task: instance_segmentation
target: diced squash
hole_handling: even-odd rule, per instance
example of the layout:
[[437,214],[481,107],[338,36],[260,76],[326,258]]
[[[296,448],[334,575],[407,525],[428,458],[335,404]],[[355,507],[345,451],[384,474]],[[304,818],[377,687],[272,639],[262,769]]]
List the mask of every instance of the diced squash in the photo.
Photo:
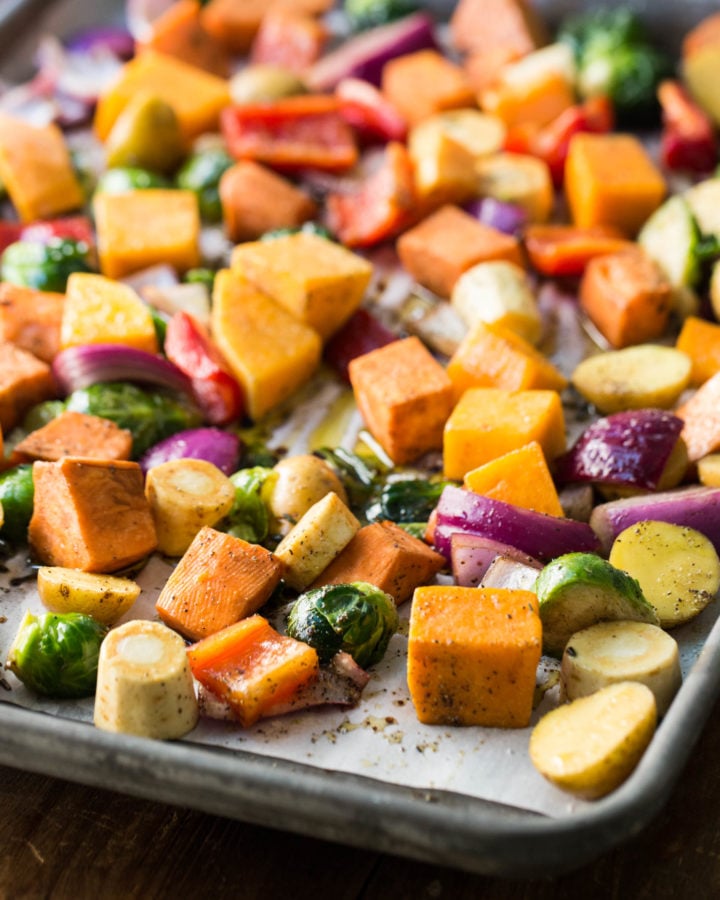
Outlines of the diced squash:
[[0,345],[0,427],[5,435],[19,423],[27,411],[36,404],[52,398],[57,394],[50,367],[44,362],[12,343],[3,341]]
[[412,700],[419,720],[426,724],[520,728],[528,725],[532,711],[537,669],[541,654],[541,627],[536,598],[530,591],[446,586],[426,586],[415,590],[411,614],[408,644],[408,683]]
[[517,239],[482,223],[458,207],[446,205],[403,234],[397,242],[397,250],[402,263],[416,281],[442,297],[449,297],[457,281],[466,270],[479,263],[492,260],[504,260],[522,266],[522,255]]
[[720,325],[690,315],[684,322],[676,342],[676,347],[688,355],[692,362],[691,382],[695,386],[699,386],[715,374],[720,371]]
[[689,461],[695,462],[710,454],[720,450],[720,372],[707,380],[688,400],[675,410],[675,414],[685,421],[681,436],[687,447]]
[[183,272],[198,265],[200,260],[199,246],[200,220],[196,195],[191,190],[149,189],[115,194],[100,192],[95,194],[93,205],[97,231],[98,249],[102,274],[112,278],[119,278],[156,264],[168,264]]
[[566,442],[563,411],[559,394],[554,391],[542,390],[508,391],[495,388],[470,388],[465,392],[448,419],[444,434],[444,468],[447,478],[463,479],[467,472],[534,440],[540,444],[547,459],[552,460],[565,450]]
[[239,271],[221,270],[216,276],[213,297],[211,328],[213,338],[232,372],[243,387],[249,416],[256,420],[285,400],[307,381],[319,365],[322,347],[319,335],[292,315],[280,304],[256,288]]
[[527,214],[529,222],[542,223],[550,217],[554,204],[554,191],[551,172],[547,163],[543,160],[533,156],[517,153],[499,153],[477,160],[476,165],[476,189],[478,194],[520,206]]
[[149,308],[130,286],[103,276],[87,273],[73,273],[68,280],[61,327],[61,348],[100,343],[117,343],[152,353],[158,350],[156,334]]
[[94,123],[96,134],[103,141],[107,138],[116,120],[129,101],[139,92],[145,92],[165,101],[175,110],[185,139],[189,141],[194,137],[205,132],[217,130],[220,110],[231,102],[226,81],[172,56],[152,50],[146,50],[124,65],[119,77],[107,91],[102,94],[98,102]]
[[12,342],[45,362],[51,362],[60,349],[60,330],[65,299],[63,294],[40,291],[7,283],[0,283],[0,341],[8,341]]
[[232,267],[290,312],[301,322],[310,326],[325,340],[342,325],[360,305],[372,273],[372,266],[361,257],[322,237],[306,233],[297,233],[271,241],[244,244],[235,248],[232,259]]
[[660,205],[666,193],[664,178],[638,139],[629,134],[600,134],[578,133],[570,141],[565,171],[565,189],[574,224],[584,228],[600,225],[615,226],[629,236],[634,236],[649,217]]
[[149,49],[175,57],[190,65],[195,66],[221,78],[226,78],[230,70],[230,58],[224,45],[203,28],[201,21],[201,5],[194,0],[177,0],[153,20],[150,34],[143,40],[138,42],[136,53]]
[[567,380],[557,368],[541,353],[522,337],[501,325],[479,321],[466,335],[448,363],[447,373],[453,385],[458,399],[467,388],[488,386],[512,390],[545,389],[560,391],[567,387]]
[[439,117],[433,116],[422,121],[411,130],[408,139],[408,150],[414,169],[414,181],[417,197],[424,208],[429,209],[445,203],[461,203],[474,196],[476,186],[475,159],[471,152],[438,124]]
[[491,52],[499,48],[518,56],[523,56],[547,42],[546,27],[535,9],[535,5],[527,0],[459,0],[450,20],[450,32],[453,45],[460,51]]
[[108,419],[88,414],[66,410],[42,427],[31,432],[15,446],[15,452],[29,460],[55,461],[66,456],[85,457],[109,460],[129,460],[131,455],[133,438],[131,432],[120,427]]
[[86,458],[65,457],[55,462],[35,462],[33,466],[34,506],[28,534],[30,544],[38,559],[44,564],[104,573],[115,572],[141,560],[156,548],[156,535],[151,513],[144,495],[142,471],[136,462],[94,460]]
[[251,544],[205,525],[198,533],[163,587],[156,604],[157,613],[165,623],[189,639],[196,640],[215,633],[253,614],[267,601],[280,579],[283,566],[272,553],[259,545]]
[[370,431],[395,463],[402,464],[411,462],[429,450],[439,449],[442,445],[443,428],[453,406],[453,390],[451,382],[445,371],[416,336],[393,342],[354,359],[349,363],[349,374],[358,407]]
[[391,596],[398,605],[410,599],[416,587],[428,584],[446,564],[444,557],[391,521],[372,523],[360,529],[349,543],[315,581],[312,586],[316,587],[329,584],[340,584],[361,581],[370,583]]
[[553,480],[542,449],[538,442],[533,441],[466,473],[464,480],[464,486],[473,492],[542,513],[558,516],[564,515]]
[[392,104],[411,125],[417,123],[435,113],[445,110],[475,106],[474,93],[461,68],[442,56],[438,51],[428,49],[396,57],[384,66],[382,76],[382,91]]
[[82,189],[74,172],[70,155],[61,130],[52,124],[38,127],[0,112],[0,178],[10,197],[21,221],[30,222],[40,219],[45,219],[80,208],[85,203]]

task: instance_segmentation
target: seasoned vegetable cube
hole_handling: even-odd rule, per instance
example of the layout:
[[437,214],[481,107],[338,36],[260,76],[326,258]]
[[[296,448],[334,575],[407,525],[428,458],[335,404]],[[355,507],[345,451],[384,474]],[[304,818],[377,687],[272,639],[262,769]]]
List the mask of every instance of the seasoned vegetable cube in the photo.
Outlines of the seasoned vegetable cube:
[[108,419],[74,411],[64,411],[45,425],[33,431],[15,446],[15,452],[30,460],[54,461],[66,456],[87,457],[110,460],[115,459],[128,460],[131,455],[133,439],[131,432],[121,428]]
[[60,349],[60,328],[64,303],[64,294],[33,289],[7,283],[0,283],[0,341],[9,341],[45,362],[51,362]]
[[26,351],[9,342],[2,342],[0,346],[0,426],[6,434],[17,424],[31,407],[57,395],[50,368],[47,364]]
[[382,74],[382,90],[389,100],[409,123],[414,124],[435,113],[445,110],[475,106],[475,95],[461,68],[443,57],[438,51],[428,49],[395,57],[384,66]]

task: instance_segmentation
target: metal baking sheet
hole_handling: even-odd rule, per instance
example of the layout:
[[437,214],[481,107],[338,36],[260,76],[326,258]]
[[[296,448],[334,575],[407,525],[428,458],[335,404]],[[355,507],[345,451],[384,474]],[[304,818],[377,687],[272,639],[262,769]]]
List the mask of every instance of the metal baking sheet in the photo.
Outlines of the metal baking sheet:
[[[376,682],[382,692],[392,683],[392,698],[367,696],[357,711],[297,715],[298,725],[279,721],[264,723],[247,736],[211,726],[179,743],[162,743],[100,732],[91,725],[89,704],[63,708],[33,701],[15,684],[15,703],[0,702],[1,763],[268,825],[489,874],[545,874],[580,865],[642,828],[664,804],[720,691],[720,624],[716,624],[717,611],[712,607],[683,633],[684,685],[634,775],[611,796],[593,804],[569,800],[528,770],[526,751],[529,728],[510,735],[478,729],[434,731],[411,722],[398,661],[403,659],[402,634]],[[87,4],[68,2],[14,4],[7,22],[15,34],[29,8],[43,13],[41,19],[31,16],[35,28],[14,44],[19,50],[3,62],[3,72],[21,72],[39,32],[63,33],[88,23]],[[6,592],[0,612],[8,621],[0,628],[0,651],[4,653],[15,629],[9,604],[38,602],[31,588],[16,586]],[[149,601],[163,570],[159,561],[143,573]],[[95,22],[117,13],[119,3],[92,4]]]

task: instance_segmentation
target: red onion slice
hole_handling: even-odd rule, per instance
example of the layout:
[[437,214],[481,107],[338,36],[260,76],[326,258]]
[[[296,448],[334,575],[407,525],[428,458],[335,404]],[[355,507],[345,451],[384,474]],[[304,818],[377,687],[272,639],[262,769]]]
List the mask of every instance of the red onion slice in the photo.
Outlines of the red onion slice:
[[539,568],[537,561],[514,547],[500,541],[468,533],[456,533],[451,535],[451,559],[453,576],[457,585],[469,587],[476,587],[483,583],[486,575],[491,566],[498,557],[508,558],[525,565],[532,565]]
[[145,452],[138,462],[144,473],[155,466],[168,461],[187,458],[204,460],[213,464],[228,476],[237,470],[241,447],[240,438],[235,434],[211,427],[183,430],[164,439]]

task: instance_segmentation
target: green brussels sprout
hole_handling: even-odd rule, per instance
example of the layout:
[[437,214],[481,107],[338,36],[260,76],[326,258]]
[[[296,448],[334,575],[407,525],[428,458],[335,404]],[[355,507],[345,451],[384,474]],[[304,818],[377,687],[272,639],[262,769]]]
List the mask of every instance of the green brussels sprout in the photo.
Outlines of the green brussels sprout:
[[216,273],[212,269],[199,267],[188,270],[184,276],[184,282],[189,284],[196,283],[205,285],[210,293],[213,289]]
[[265,497],[268,487],[277,476],[272,468],[257,466],[252,468],[242,469],[229,477],[235,488],[235,501],[226,519],[228,533],[251,543],[262,543],[268,535],[270,516]]
[[164,352],[165,341],[169,316],[152,306],[148,304],[148,310],[151,316],[158,346],[161,353]]
[[366,509],[366,516],[369,522],[388,520],[398,523],[422,523],[427,522],[444,488],[453,482],[443,481],[428,481],[427,479],[411,478],[387,482],[383,485],[375,499]]
[[378,588],[366,582],[327,585],[310,590],[301,595],[293,606],[288,619],[287,634],[316,648],[321,661],[327,661],[339,651],[348,652],[360,667],[366,668],[380,661],[384,655],[391,637],[398,630],[399,618],[393,598]]
[[219,184],[222,174],[236,162],[223,148],[214,147],[194,153],[183,164],[176,175],[176,181],[179,188],[193,191],[197,195],[201,219],[213,223],[222,221],[222,207],[219,194]]
[[26,611],[10,649],[6,665],[27,687],[39,694],[54,698],[64,699],[90,696],[95,692],[100,646],[108,629],[91,617],[80,613],[55,614],[49,613],[37,617]]
[[28,241],[19,241],[9,245],[3,253],[0,265],[0,276],[3,280],[17,285],[45,291],[65,293],[68,276],[75,272],[93,272],[89,262],[89,247],[84,241],[54,238],[46,244]]
[[358,30],[380,26],[416,12],[422,5],[412,0],[345,0],[344,11],[353,29]]
[[23,543],[27,541],[27,530],[33,512],[34,486],[31,464],[21,464],[0,474],[0,503],[3,513],[3,524],[0,530],[0,537],[12,543]]
[[165,178],[150,170],[138,167],[125,166],[107,169],[98,180],[96,191],[111,194],[124,193],[129,191],[171,187],[169,183]]
[[96,384],[75,391],[66,399],[66,409],[107,418],[133,434],[133,456],[138,457],[151,446],[179,431],[195,427],[201,424],[202,417],[198,409],[189,400],[156,391],[152,392],[126,382],[110,382]]
[[261,241],[270,241],[290,235],[300,233],[312,234],[333,241],[333,237],[330,231],[324,226],[314,221],[309,221],[298,227],[285,227],[273,229],[262,234],[260,238]]

